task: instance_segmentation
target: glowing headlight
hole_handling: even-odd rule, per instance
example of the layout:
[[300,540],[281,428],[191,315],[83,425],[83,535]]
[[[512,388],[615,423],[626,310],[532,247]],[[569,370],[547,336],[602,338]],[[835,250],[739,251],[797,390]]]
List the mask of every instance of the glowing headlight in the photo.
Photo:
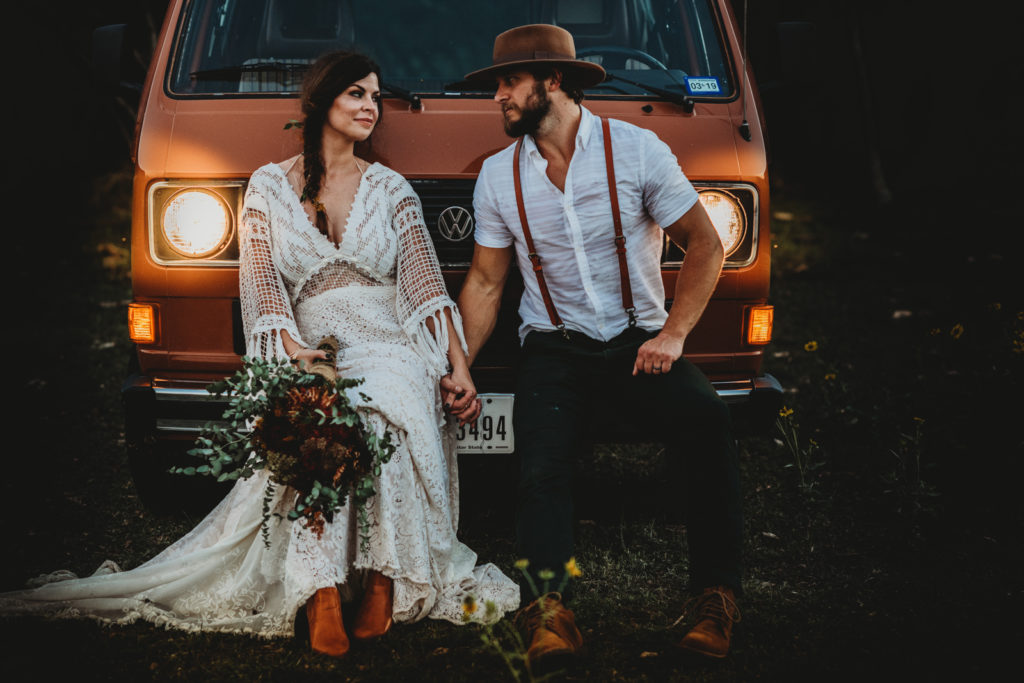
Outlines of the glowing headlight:
[[162,230],[170,248],[182,255],[193,258],[201,258],[211,256],[221,251],[229,242],[232,232],[232,214],[225,201],[213,192],[200,189],[186,189],[175,194],[164,204],[161,223]]
[[738,248],[742,241],[746,230],[746,218],[744,210],[739,201],[729,193],[719,190],[704,190],[699,193],[699,197],[722,241],[726,256],[730,255]]

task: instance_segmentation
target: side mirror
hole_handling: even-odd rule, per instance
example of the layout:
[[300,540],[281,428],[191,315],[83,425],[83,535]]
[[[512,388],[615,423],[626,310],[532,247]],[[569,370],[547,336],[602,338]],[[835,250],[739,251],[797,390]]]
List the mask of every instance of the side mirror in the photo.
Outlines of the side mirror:
[[116,95],[121,88],[128,88],[137,92],[141,92],[141,83],[130,83],[122,82],[122,73],[124,42],[126,27],[125,23],[98,27],[93,31],[92,42],[92,70],[95,82],[100,92],[110,95]]

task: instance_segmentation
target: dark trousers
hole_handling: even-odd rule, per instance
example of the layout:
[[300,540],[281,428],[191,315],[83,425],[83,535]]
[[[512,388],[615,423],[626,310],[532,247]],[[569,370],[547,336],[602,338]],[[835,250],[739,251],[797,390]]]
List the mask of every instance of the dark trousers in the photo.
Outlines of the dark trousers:
[[[690,589],[724,584],[739,592],[741,577],[742,518],[736,446],[728,409],[705,376],[691,363],[680,358],[666,375],[631,375],[639,346],[655,334],[632,328],[609,342],[601,342],[575,332],[567,341],[560,332],[529,332],[524,344],[515,393],[514,422],[516,449],[521,461],[517,522],[518,555],[529,560],[529,569],[540,591],[544,582],[536,573],[546,568],[554,570],[556,577],[548,582],[552,588],[560,583],[565,564],[574,553],[573,530],[572,479],[575,458],[590,441],[591,417],[597,402],[615,401],[623,419],[636,422],[656,441],[664,442],[670,457],[681,459],[679,486],[690,551]],[[522,585],[523,605],[535,599],[530,588]]]

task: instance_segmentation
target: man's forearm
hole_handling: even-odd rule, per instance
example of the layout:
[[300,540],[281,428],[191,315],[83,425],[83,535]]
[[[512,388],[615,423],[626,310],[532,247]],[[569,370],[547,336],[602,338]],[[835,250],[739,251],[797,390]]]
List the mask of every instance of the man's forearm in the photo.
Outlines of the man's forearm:
[[468,277],[466,282],[459,296],[458,304],[463,320],[463,325],[468,351],[468,363],[472,365],[479,351],[493,332],[496,322],[501,300],[502,288],[485,286]]
[[724,260],[724,254],[721,243],[716,234],[713,239],[690,244],[682,266],[677,276],[672,307],[663,329],[665,333],[681,338],[687,337],[700,318],[717,284]]

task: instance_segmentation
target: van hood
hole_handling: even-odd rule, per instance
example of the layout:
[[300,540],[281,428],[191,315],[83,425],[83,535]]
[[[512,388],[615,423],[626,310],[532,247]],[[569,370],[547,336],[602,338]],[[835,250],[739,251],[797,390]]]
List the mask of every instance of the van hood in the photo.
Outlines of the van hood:
[[[302,151],[300,129],[284,129],[287,123],[300,117],[297,99],[290,98],[232,99],[209,100],[163,100],[146,113],[138,151],[138,166],[148,177],[245,177],[261,165],[286,159]],[[412,111],[404,101],[387,99],[381,121],[370,140],[357,146],[357,155],[383,164],[408,177],[471,177],[477,174],[484,159],[511,144],[503,129],[497,106],[479,99],[425,100],[421,111]],[[635,102],[595,101],[587,104],[595,114],[617,118],[651,130],[670,146],[688,177],[709,181],[726,181],[766,173],[766,157],[758,134],[748,143],[736,134],[736,122],[726,105],[698,106],[692,115],[683,115],[673,104],[656,103],[651,113],[642,113]]]

